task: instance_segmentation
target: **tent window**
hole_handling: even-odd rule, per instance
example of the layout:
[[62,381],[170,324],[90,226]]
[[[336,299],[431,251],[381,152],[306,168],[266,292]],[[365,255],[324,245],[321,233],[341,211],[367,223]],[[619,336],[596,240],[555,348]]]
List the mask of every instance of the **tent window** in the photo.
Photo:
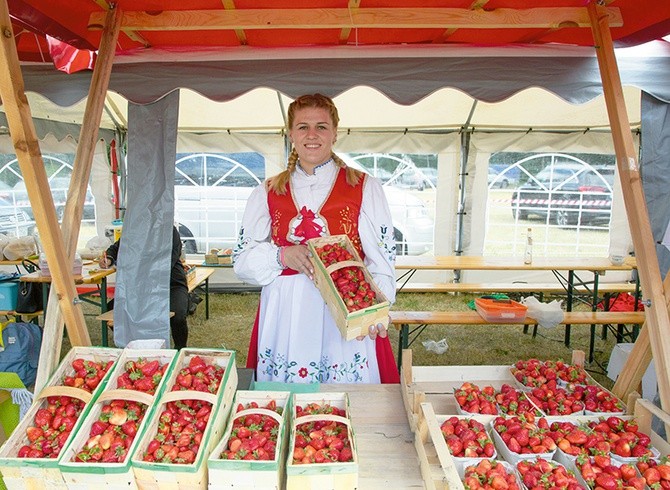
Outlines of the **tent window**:
[[348,165],[371,174],[381,180],[392,216],[398,253],[416,255],[433,251],[433,245],[435,210],[435,201],[437,185],[437,155],[431,154],[352,153],[347,155],[341,155]]
[[[33,212],[18,161],[15,154],[0,154],[0,233],[12,236],[24,236],[32,233],[36,230]],[[74,158],[74,154],[60,153],[58,154],[43,154],[43,159],[58,220],[62,220],[64,210],[71,177]],[[89,185],[85,200],[81,227],[79,239],[81,247],[87,240],[96,235],[95,224],[96,214],[95,201]]]
[[488,178],[487,224],[484,254],[489,255],[518,255],[523,253],[526,230],[532,227],[534,243],[533,253],[542,256],[568,255],[575,256],[605,256],[608,252],[615,168],[615,155],[548,153],[514,153],[500,152],[492,155],[489,161]]
[[232,247],[235,243],[248,197],[253,189],[265,179],[265,159],[261,154],[254,152],[243,153],[201,153],[177,155],[175,174],[175,217],[184,245],[186,253],[204,253],[213,248],[222,249]]

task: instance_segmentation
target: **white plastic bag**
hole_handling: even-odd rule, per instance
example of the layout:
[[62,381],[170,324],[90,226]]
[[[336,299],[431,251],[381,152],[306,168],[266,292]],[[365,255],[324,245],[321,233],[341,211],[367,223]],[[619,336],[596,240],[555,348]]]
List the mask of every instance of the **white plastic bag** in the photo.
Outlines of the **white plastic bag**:
[[429,351],[438,354],[442,354],[447,351],[448,345],[445,337],[437,342],[432,340],[422,341],[423,346]]
[[521,303],[528,307],[527,314],[530,317],[536,320],[540,326],[547,328],[553,328],[559,325],[563,321],[564,313],[561,306],[562,304],[562,300],[554,300],[549,303],[543,303],[533,296],[530,296],[522,299]]
[[15,238],[11,239],[8,244],[4,247],[3,254],[7,260],[20,260],[38,253],[37,245],[34,237],[30,236],[24,236],[26,237]]

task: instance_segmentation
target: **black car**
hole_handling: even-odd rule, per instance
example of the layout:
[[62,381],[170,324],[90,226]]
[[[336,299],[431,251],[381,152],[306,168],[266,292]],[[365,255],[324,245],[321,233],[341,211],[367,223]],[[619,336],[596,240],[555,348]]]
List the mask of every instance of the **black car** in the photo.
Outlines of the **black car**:
[[612,194],[615,166],[592,166],[566,162],[550,164],[515,190],[512,196],[512,212],[515,219],[525,219],[533,215],[560,226],[583,225],[608,226],[611,218]]

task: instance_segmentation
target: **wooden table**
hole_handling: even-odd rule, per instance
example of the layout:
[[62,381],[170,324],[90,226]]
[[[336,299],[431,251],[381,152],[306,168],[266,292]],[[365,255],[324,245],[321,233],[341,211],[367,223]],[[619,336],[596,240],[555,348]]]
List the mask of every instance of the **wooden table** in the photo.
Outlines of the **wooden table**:
[[425,489],[414,444],[414,435],[410,430],[408,418],[403,403],[400,385],[321,384],[319,389],[324,392],[347,392],[350,400],[352,425],[356,436],[359,458],[359,476],[358,489],[373,489],[385,490],[394,489]]
[[209,319],[209,280],[210,276],[214,273],[215,269],[208,267],[196,267],[194,277],[188,280],[188,287],[189,293],[196,289],[204,285],[205,301],[205,307],[206,319]]
[[[627,257],[622,265],[613,265],[608,258],[578,257],[535,257],[530,264],[524,263],[523,257],[448,256],[397,256],[396,261],[396,269],[405,272],[399,275],[397,281],[401,283],[398,288],[400,292],[403,286],[409,281],[416,271],[423,270],[452,270],[456,271],[467,270],[502,271],[551,271],[566,292],[566,311],[572,311],[573,299],[578,286],[586,288],[591,291],[591,310],[596,311],[599,300],[598,290],[599,276],[608,271],[631,271],[637,268],[635,257]],[[583,280],[579,277],[579,272],[588,272],[593,274],[593,279],[589,281]],[[565,336],[565,345],[570,346],[570,325],[566,325]],[[640,295],[638,282],[635,293],[636,298]]]
[[[82,275],[74,275],[75,284],[80,285],[96,285],[97,289],[90,292],[82,293],[78,295],[81,300],[99,306],[102,314],[107,311],[107,277],[115,273],[116,269],[113,267],[105,269],[100,269],[96,263],[92,265],[84,265],[82,269]],[[51,276],[42,276],[39,270],[20,277],[20,281],[41,283],[45,285],[42,292],[43,296],[44,314],[46,315],[47,306]],[[108,346],[108,335],[106,322],[102,322],[102,346]],[[91,299],[90,296],[98,292],[99,290],[100,302]]]

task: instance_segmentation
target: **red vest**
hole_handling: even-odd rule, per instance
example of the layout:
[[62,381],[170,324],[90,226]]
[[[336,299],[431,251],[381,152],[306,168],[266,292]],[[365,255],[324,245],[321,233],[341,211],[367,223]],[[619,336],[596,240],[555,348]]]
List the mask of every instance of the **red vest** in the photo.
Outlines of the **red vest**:
[[293,198],[289,182],[285,193],[280,195],[271,190],[268,191],[268,203],[271,220],[271,239],[277,246],[287,246],[305,243],[309,239],[323,236],[347,234],[363,259],[364,255],[358,230],[358,222],[362,201],[364,178],[360,179],[357,185],[351,186],[346,181],[346,169],[340,168],[331,191],[319,210],[310,210],[305,207],[299,210]]

